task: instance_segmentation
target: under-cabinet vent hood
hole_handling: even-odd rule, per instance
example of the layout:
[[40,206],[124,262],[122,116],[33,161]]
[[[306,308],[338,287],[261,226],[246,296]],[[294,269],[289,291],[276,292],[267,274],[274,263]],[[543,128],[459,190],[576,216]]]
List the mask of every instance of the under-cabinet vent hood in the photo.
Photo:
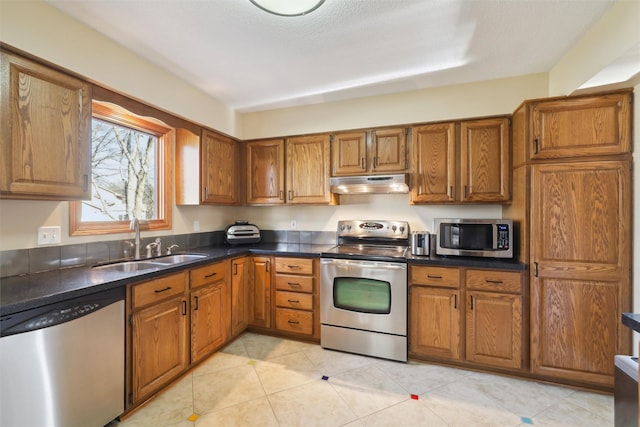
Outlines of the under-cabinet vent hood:
[[396,174],[392,175],[372,175],[364,176],[332,177],[330,180],[330,188],[332,193],[341,194],[396,194],[409,192],[408,179],[408,174]]

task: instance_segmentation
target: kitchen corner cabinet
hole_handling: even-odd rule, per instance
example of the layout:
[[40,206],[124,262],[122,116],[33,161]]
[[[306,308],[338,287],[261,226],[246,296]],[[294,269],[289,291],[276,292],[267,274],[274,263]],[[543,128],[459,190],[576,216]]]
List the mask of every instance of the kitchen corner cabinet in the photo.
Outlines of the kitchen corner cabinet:
[[319,332],[318,311],[316,307],[319,303],[317,291],[317,279],[315,273],[319,268],[313,258],[290,258],[276,257],[275,262],[275,327],[278,331],[291,334],[310,337],[315,335]]
[[420,358],[456,361],[475,366],[489,366],[511,370],[520,370],[524,367],[523,352],[527,347],[524,337],[525,326],[523,311],[523,279],[521,273],[496,270],[483,270],[446,267],[410,266],[410,339],[409,350],[411,354]]
[[331,155],[332,159],[331,176],[338,176],[361,175],[369,173],[403,173],[408,171],[408,128],[386,128],[363,132],[345,132],[333,134],[331,138]]
[[229,261],[222,261],[191,270],[190,275],[191,323],[191,363],[195,363],[201,360],[223,345],[231,335],[231,286],[228,280],[227,271],[229,267]]
[[247,177],[246,198],[247,204],[259,204],[276,205],[285,203],[285,174],[284,170],[285,160],[285,146],[284,139],[273,139],[269,140],[252,141],[246,143],[246,167]]
[[188,302],[184,295],[188,279],[187,271],[131,286],[130,293],[131,363],[131,394],[128,400],[128,404],[136,404],[157,391],[186,369],[189,364],[188,315],[187,308]]
[[413,127],[412,132],[412,154],[413,174],[411,200],[412,204],[429,203],[500,203],[509,202],[511,195],[511,167],[509,125],[509,119],[504,117],[459,122],[442,123]]
[[90,185],[91,175],[90,157],[91,149],[91,86],[86,82],[33,61],[5,51],[0,51],[0,198],[10,198],[55,200],[66,200],[89,199],[91,195]]
[[530,103],[532,136],[528,149],[531,159],[570,158],[599,155],[612,155],[631,152],[631,113],[632,93],[628,91],[599,95],[563,98],[554,98]]
[[253,256],[251,262],[250,277],[249,281],[250,285],[250,307],[251,309],[249,321],[249,325],[261,328],[271,328],[271,277],[272,261],[270,257],[258,256]]
[[240,143],[232,139],[206,129],[202,129],[201,136],[186,129],[176,129],[176,156],[175,163],[176,205],[198,205],[202,204],[223,205],[236,205],[241,203],[240,180]]
[[231,336],[235,337],[246,329],[249,323],[250,315],[250,285],[249,281],[250,277],[249,271],[250,265],[250,257],[243,257],[231,260]]

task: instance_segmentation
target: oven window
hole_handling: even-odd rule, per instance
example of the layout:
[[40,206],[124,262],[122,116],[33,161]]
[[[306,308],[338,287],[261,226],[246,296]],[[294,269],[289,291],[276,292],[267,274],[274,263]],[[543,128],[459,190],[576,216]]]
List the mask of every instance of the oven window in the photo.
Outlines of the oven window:
[[389,282],[372,279],[348,277],[339,277],[334,279],[333,292],[333,296],[334,306],[341,309],[358,312],[376,314],[389,314],[391,310],[391,287]]

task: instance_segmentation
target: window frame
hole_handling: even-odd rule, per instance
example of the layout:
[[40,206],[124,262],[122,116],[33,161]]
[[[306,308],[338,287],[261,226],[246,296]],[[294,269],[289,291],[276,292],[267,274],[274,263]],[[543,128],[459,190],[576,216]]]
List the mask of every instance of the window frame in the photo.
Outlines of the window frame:
[[[107,102],[93,100],[92,102],[92,119],[95,118],[127,127],[139,130],[155,135],[158,139],[158,147],[156,151],[156,165],[162,167],[162,171],[156,171],[156,190],[159,199],[157,203],[158,219],[150,220],[140,220],[140,229],[145,230],[167,230],[172,228],[173,185],[173,171],[172,164],[175,129],[169,126],[160,120],[153,117],[144,117],[136,114],[121,106]],[[71,236],[101,235],[105,234],[126,233],[130,232],[130,220],[120,221],[81,221],[82,201],[70,201],[69,206],[69,228]]]

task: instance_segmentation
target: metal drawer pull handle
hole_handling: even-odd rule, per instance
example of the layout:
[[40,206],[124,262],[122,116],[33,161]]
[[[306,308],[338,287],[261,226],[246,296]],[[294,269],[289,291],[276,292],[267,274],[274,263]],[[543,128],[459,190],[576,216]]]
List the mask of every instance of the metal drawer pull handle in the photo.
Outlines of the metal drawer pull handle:
[[161,293],[169,290],[173,288],[169,286],[169,287],[164,288],[162,289],[156,290],[153,292],[157,293]]
[[287,284],[291,286],[295,286],[297,287],[301,286],[299,282],[287,282]]
[[503,281],[501,280],[488,280],[487,278],[486,282],[488,283],[495,284],[503,284]]
[[214,276],[217,275],[217,272],[215,272],[204,276],[205,278],[209,278]]
[[291,324],[297,324],[295,325],[299,324],[299,321],[289,320],[288,319],[288,323]]
[[297,300],[294,300],[288,299],[288,302],[291,303],[298,303],[301,301]]
[[442,276],[428,275],[427,274],[427,278],[432,279],[442,279]]
[[298,265],[288,265],[286,266],[290,269],[297,269],[302,268]]

